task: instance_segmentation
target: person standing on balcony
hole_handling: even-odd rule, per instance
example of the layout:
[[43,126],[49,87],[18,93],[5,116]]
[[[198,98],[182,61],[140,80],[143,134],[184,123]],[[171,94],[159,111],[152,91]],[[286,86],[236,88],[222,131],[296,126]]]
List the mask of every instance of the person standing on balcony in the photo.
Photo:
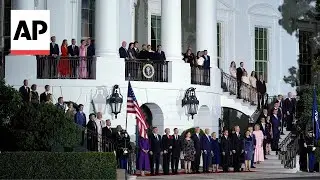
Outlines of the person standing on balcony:
[[260,75],[259,78],[258,82],[257,80],[257,84],[258,100],[258,107],[257,107],[258,109],[266,107],[265,106],[265,101],[264,97],[266,92],[266,86],[265,82],[263,78],[263,75]]
[[23,87],[22,85],[19,89],[19,91],[24,102],[30,102],[30,97],[31,93],[30,92],[30,88],[28,86],[28,81],[26,78],[23,82]]
[[72,71],[71,77],[74,78],[78,76],[76,76],[79,63],[79,59],[77,58],[79,55],[79,48],[76,44],[76,40],[74,39],[72,39],[71,42],[72,44],[68,46],[68,50],[69,56],[71,56],[72,57],[70,63],[71,73]]
[[58,44],[56,44],[56,37],[54,36],[51,37],[50,50],[50,56],[52,56],[48,59],[49,61],[48,66],[49,66],[48,68],[49,72],[49,76],[51,76],[51,78],[56,76],[57,74],[57,63],[58,57],[60,53]]
[[88,58],[86,59],[87,63],[87,75],[88,77],[92,77],[93,70],[94,66],[93,68],[94,61],[93,63],[93,58],[95,55],[95,49],[94,40],[93,40],[90,38],[88,38],[87,41],[87,56]]
[[[236,63],[233,61],[232,61],[229,67],[229,72],[231,76],[231,81],[230,79],[229,85],[230,86],[226,88],[228,88],[230,93],[234,95],[236,94],[237,82],[236,80],[237,76],[237,72]],[[223,82],[227,84],[228,84],[228,82]]]
[[71,71],[70,67],[70,63],[68,57],[69,56],[68,49],[68,44],[66,39],[64,39],[61,45],[61,56],[58,63],[58,77],[63,78],[65,78],[69,76]]
[[204,56],[203,54],[204,62],[204,66],[203,64],[204,72],[204,77],[205,83],[210,83],[210,55],[209,57],[208,52],[209,51],[205,50],[203,52]]
[[139,54],[138,59],[143,60],[149,60],[150,59],[149,54],[148,50],[147,52],[147,48],[146,44],[143,44],[142,47],[142,49]]
[[86,59],[87,55],[87,49],[86,42],[85,40],[81,40],[81,44],[79,53],[80,57],[79,67],[78,70],[78,74],[79,72],[78,76],[80,79],[84,79],[87,78],[88,74],[87,71],[87,57]]
[[156,74],[157,77],[156,78],[157,81],[164,82],[166,79],[166,74],[165,74],[166,72],[164,71],[166,64],[165,62],[166,60],[165,52],[163,50],[162,52],[162,47],[163,46],[159,45],[158,44],[157,49],[154,53],[154,57],[153,58],[155,62],[158,62],[158,65],[155,67],[159,70],[156,70],[157,73]]
[[204,62],[203,53],[202,51],[198,51],[197,53],[196,62],[197,67],[196,70],[196,82],[194,83],[198,84],[202,84],[204,82],[203,75],[203,68]]
[[184,63],[189,63],[190,65],[190,67],[194,67],[195,63],[195,57],[194,52],[193,54],[191,49],[189,49],[186,51],[187,52],[183,54],[184,58],[182,59],[186,62]]
[[284,112],[287,124],[287,128],[286,126],[287,131],[292,131],[293,125],[293,119],[295,114],[296,104],[295,100],[296,99],[292,98],[292,94],[293,93],[289,92],[287,97],[284,102]]
[[241,93],[241,89],[240,89],[242,85],[242,80],[243,74],[245,71],[244,67],[243,69],[244,63],[242,62],[240,62],[240,68],[239,66],[236,70],[237,86],[237,98],[239,99],[241,98],[241,94],[239,93]]
[[250,92],[251,99],[250,97],[251,101],[251,105],[254,105],[256,103],[257,93],[257,81],[256,74],[253,70],[250,77],[249,76],[250,85],[251,93]]
[[128,60],[129,59],[128,50],[126,49],[127,43],[128,42],[124,41],[123,40],[122,45],[119,49],[119,54],[120,58],[125,58],[123,59]]
[[139,44],[138,41],[135,41],[134,44],[134,57],[138,57],[140,52],[139,48]]
[[128,54],[129,60],[133,60],[136,59],[135,53],[136,55],[134,48],[134,43],[129,43],[128,50]]

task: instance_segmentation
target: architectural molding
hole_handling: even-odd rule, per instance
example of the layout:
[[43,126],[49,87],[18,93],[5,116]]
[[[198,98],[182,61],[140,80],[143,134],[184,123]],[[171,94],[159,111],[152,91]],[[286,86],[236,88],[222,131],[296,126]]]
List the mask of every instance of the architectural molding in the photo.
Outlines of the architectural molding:
[[217,0],[217,9],[220,10],[233,11],[234,9],[234,8],[231,1],[230,3],[230,0]]
[[253,15],[261,15],[265,17],[266,16],[278,18],[282,17],[281,16],[280,12],[271,5],[267,3],[257,3],[248,8],[248,14]]

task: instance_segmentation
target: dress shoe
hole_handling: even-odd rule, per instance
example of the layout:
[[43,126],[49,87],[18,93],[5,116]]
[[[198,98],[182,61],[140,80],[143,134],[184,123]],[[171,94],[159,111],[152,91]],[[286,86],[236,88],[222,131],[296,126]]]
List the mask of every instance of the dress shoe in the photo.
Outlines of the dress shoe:
[[266,160],[268,160],[268,158],[266,157],[263,158]]
[[281,135],[285,135],[282,131]]
[[255,166],[251,166],[250,168],[257,168]]

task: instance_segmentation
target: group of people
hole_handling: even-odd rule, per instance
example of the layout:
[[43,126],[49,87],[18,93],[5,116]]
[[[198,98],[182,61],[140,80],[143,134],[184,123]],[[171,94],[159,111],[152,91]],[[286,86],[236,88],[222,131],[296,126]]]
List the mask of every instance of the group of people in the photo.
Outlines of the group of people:
[[157,45],[156,51],[153,51],[151,45],[143,44],[142,45],[140,50],[138,41],[133,42],[129,43],[128,48],[127,46],[127,42],[125,41],[123,41],[121,46],[119,49],[119,54],[120,58],[124,58],[126,60],[147,60],[160,61],[165,61],[166,59],[165,53],[166,52],[162,51],[162,47],[161,45]]
[[67,39],[63,40],[60,47],[56,42],[56,37],[52,35],[50,46],[50,56],[37,56],[38,68],[38,78],[45,78],[49,77],[54,78],[75,78],[84,79],[89,78],[93,75],[92,72],[94,71],[93,67],[93,61],[91,57],[95,56],[95,50],[94,41],[89,38],[85,40],[81,40],[80,45],[78,47],[75,39],[71,39],[71,45],[69,45]]
[[172,136],[170,133],[170,129],[166,127],[164,136],[158,135],[158,127],[153,127],[152,132],[147,138],[140,137],[139,141],[138,170],[140,170],[141,175],[144,176],[146,171],[150,171],[152,175],[159,175],[160,157],[161,155],[163,159],[163,172],[165,175],[169,174],[170,165],[171,163],[171,173],[176,174],[178,173],[179,162],[183,161],[182,165],[184,169],[185,173],[200,173],[199,169],[200,165],[200,159],[202,156],[203,162],[202,168],[203,173],[218,172],[219,166],[222,166],[224,172],[228,172],[231,166],[235,172],[246,170],[250,172],[250,168],[254,168],[253,163],[260,163],[265,160],[264,149],[265,129],[260,129],[261,124],[256,124],[253,129],[252,125],[246,130],[244,134],[240,133],[239,125],[234,127],[234,132],[230,136],[228,130],[224,130],[222,135],[220,137],[216,132],[210,133],[210,129],[205,129],[203,133],[198,126],[193,134],[189,131],[185,132],[180,136],[178,129],[174,128]]
[[[240,65],[237,69],[236,62],[232,61],[229,68],[229,72],[232,78],[234,78],[234,82],[231,83],[229,88],[231,92],[237,95],[237,98],[246,100],[247,101],[251,101],[249,102],[253,105],[257,105],[259,109],[264,107],[265,105],[265,95],[267,91],[266,86],[266,82],[265,82],[263,74],[257,75],[256,72],[252,71],[250,77],[249,77],[247,72],[244,67],[244,63],[240,61]],[[235,91],[236,88],[236,93]]]

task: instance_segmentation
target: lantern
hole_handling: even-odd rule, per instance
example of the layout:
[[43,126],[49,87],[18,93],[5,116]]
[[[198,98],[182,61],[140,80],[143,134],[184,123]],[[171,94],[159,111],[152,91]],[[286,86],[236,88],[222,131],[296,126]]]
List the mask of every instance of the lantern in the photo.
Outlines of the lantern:
[[190,114],[192,119],[195,114],[197,114],[199,102],[199,99],[198,101],[196,96],[195,89],[195,88],[191,87],[192,88],[187,89],[184,97],[182,101],[182,107],[186,107],[186,110],[188,114]]
[[117,116],[121,111],[121,109],[123,101],[123,96],[121,95],[119,85],[114,85],[111,96],[109,98],[107,103],[109,104],[111,108],[111,112],[115,115],[115,118],[117,118]]

